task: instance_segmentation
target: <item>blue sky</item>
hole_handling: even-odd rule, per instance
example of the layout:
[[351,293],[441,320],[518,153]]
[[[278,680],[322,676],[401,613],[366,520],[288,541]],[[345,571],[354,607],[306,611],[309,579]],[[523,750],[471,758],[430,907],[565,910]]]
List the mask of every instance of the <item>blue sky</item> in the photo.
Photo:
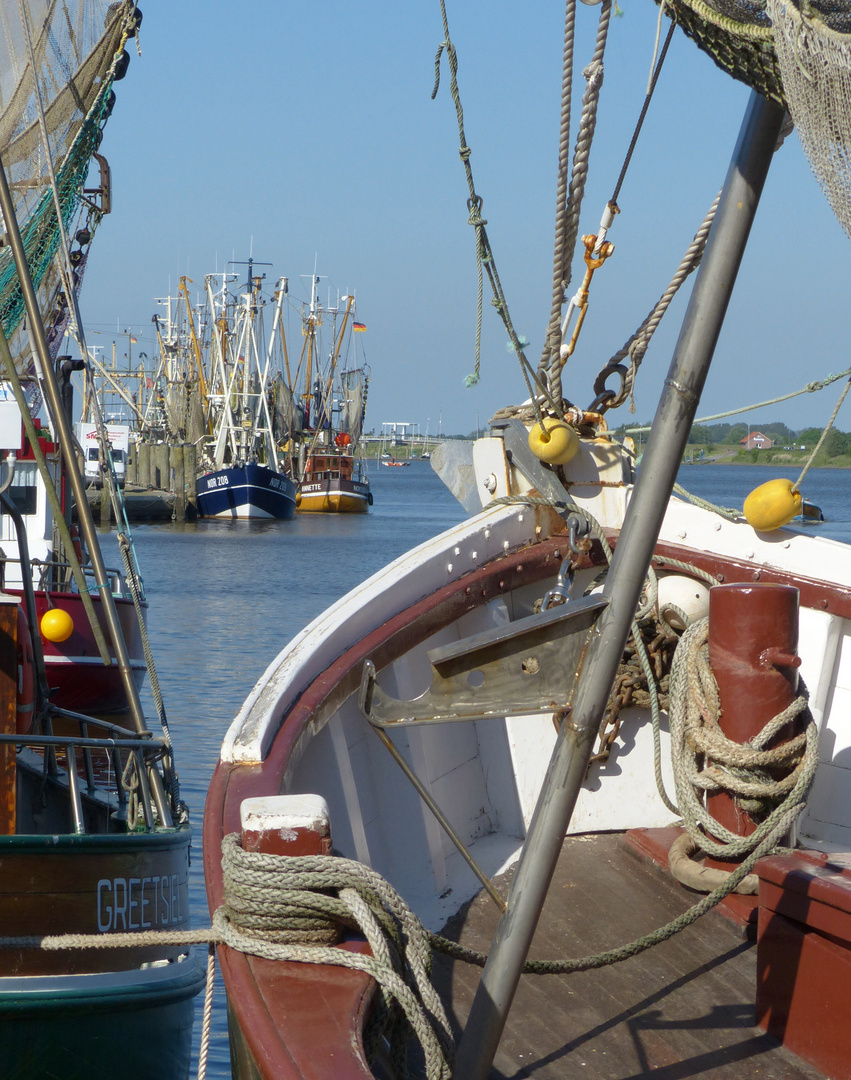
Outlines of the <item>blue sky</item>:
[[[101,148],[112,166],[114,210],[98,231],[81,298],[90,343],[110,350],[115,328],[130,329],[148,355],[154,354],[151,315],[182,273],[202,287],[204,275],[249,256],[268,263],[268,283],[285,274],[295,296],[307,295],[302,277],[317,267],[324,291],[355,292],[372,379],[366,426],[408,420],[433,433],[465,433],[484,425],[497,408],[523,400],[525,388],[501,323],[486,298],[481,381],[469,390],[463,384],[474,362],[476,279],[473,235],[446,62],[437,101],[431,101],[435,53],[443,35],[438,0],[417,3],[253,0],[227,5],[188,0],[144,0],[140,58],[134,54]],[[515,327],[530,343],[528,357],[537,363],[550,310],[563,10],[561,3],[448,0],[450,30],[459,56],[459,81],[476,185]],[[725,175],[748,96],[678,32],[619,201],[622,211],[611,234],[617,252],[596,277],[585,329],[564,377],[567,396],[583,406],[592,401],[595,373],[628,337],[663,291]],[[794,135],[776,157],[700,409],[701,416],[772,397],[851,365],[845,314],[849,292],[849,249]],[[594,232],[621,165],[644,95],[656,26],[656,6],[647,0],[620,0],[623,14],[612,21],[602,99],[580,232]],[[624,408],[608,414],[611,425],[651,418],[687,300],[688,285],[658,331],[639,376],[634,417]],[[795,428],[825,423],[842,386],[743,417],[755,425],[780,418]],[[590,59],[598,9],[579,4],[578,71]],[[851,421],[841,413],[836,424],[847,431]],[[574,123],[582,89],[574,93]],[[583,273],[574,262],[574,288]]]

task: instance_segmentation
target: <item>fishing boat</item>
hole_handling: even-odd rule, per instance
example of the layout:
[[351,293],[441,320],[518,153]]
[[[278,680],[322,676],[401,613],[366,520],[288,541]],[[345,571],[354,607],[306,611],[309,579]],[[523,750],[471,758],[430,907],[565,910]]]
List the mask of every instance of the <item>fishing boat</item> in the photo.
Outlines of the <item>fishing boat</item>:
[[[188,873],[191,827],[179,790],[165,715],[160,737],[149,729],[138,694],[137,647],[144,633],[144,591],[127,532],[121,571],[106,567],[86,497],[71,426],[70,374],[88,355],[77,299],[93,234],[110,205],[109,167],[97,148],[142,17],[133,2],[31,3],[4,10],[0,63],[0,203],[5,235],[0,257],[0,317],[3,577],[0,601],[0,1015],[5,1036],[0,1047],[0,1075],[14,1077],[104,1078],[185,1077],[188,1071],[194,998],[204,978],[181,934],[188,926]],[[99,446],[112,494],[120,494],[102,416],[98,418]],[[67,331],[79,347],[81,360],[59,355]],[[144,934],[152,929],[178,931],[176,941],[154,942]],[[100,185],[87,188],[91,160],[99,167]],[[118,722],[90,713],[121,707]],[[128,633],[127,611],[135,612],[137,639]],[[70,529],[72,503],[76,505],[79,531]],[[37,416],[46,407],[49,427]]]
[[[207,370],[207,412],[210,434],[205,441],[201,469],[196,482],[198,515],[208,518],[289,520],[296,509],[296,485],[284,468],[275,434],[269,400],[273,377],[270,366],[272,348],[265,349],[262,288],[263,274],[253,274],[254,259],[248,258],[248,279],[238,297],[230,296],[227,286],[236,276],[221,274],[221,288],[216,292],[213,287],[215,275],[207,276],[206,288],[213,326],[211,334]],[[280,289],[276,310],[277,321],[284,292]]]
[[[126,711],[127,701],[115,652],[107,640],[109,663],[105,664],[99,653],[98,636],[102,641],[108,627],[102,601],[78,526],[70,523],[72,500],[68,499],[62,522],[70,538],[72,555],[68,555],[59,535],[49,491],[68,491],[66,471],[59,446],[37,417],[33,421],[39,452],[47,468],[47,480],[40,472],[33,447],[23,428],[8,384],[0,384],[0,398],[12,407],[20,443],[15,471],[8,492],[11,505],[0,517],[3,580],[6,591],[23,599],[25,587],[34,590],[35,620],[28,632],[38,633],[52,702],[61,708],[100,715]],[[140,620],[146,617],[147,605],[143,588],[135,603],[123,567],[108,567],[109,584],[130,661],[136,690],[140,689],[147,673]],[[88,613],[96,619],[98,630],[93,630]],[[79,571],[75,576],[71,559]]]
[[[564,397],[561,369],[578,341],[592,275],[612,252],[605,235],[618,211],[613,198],[600,230],[579,242],[586,269],[582,287],[567,305],[567,286],[583,178],[569,187],[570,156],[562,146],[554,311],[541,368],[524,365],[530,398],[498,412],[471,450],[443,443],[432,463],[472,516],[404,555],[325,611],[286,646],[253,688],[225,737],[204,812],[204,869],[227,995],[233,1071],[238,1078],[406,1076],[407,1065],[431,1078],[677,1076],[849,1077],[851,1057],[846,1008],[851,940],[848,659],[851,648],[851,547],[787,526],[803,502],[791,481],[770,482],[737,514],[672,496],[676,476],[787,106],[807,143],[815,131],[798,91],[826,103],[827,60],[848,72],[848,52],[831,48],[843,31],[820,7],[770,4],[764,9],[676,0],[665,12],[706,50],[754,87],[717,209],[690,249],[688,272],[699,267],[640,468],[631,441],[612,438],[605,413],[627,399],[659,308],[599,376],[586,409]],[[593,124],[593,78],[612,10],[603,0],[576,162],[580,172]],[[479,203],[471,197],[478,250],[499,287]],[[523,350],[499,291],[494,299],[519,355]],[[444,26],[457,112],[454,49]],[[584,8],[568,3],[568,31]]]
[[[325,307],[320,303],[317,290],[320,279],[314,272],[310,300],[304,307],[302,318],[304,342],[295,377],[295,384],[282,399],[287,405],[283,423],[290,436],[290,449],[299,478],[296,496],[297,510],[303,513],[365,513],[373,501],[361,442],[369,382],[369,367],[354,346],[368,327],[356,320],[355,297],[350,295]],[[328,322],[332,344],[327,359],[323,359],[320,329]],[[303,372],[303,386],[297,388]]]

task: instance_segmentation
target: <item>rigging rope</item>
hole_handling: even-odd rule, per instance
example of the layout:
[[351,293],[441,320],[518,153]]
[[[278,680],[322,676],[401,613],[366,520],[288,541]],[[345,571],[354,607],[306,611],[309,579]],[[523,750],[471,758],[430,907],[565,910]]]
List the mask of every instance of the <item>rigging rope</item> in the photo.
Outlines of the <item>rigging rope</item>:
[[[541,382],[547,381],[559,404],[562,396],[558,382],[564,361],[560,356],[563,336],[561,322],[561,315],[571,277],[571,262],[576,245],[581,209],[588,172],[588,165],[604,71],[603,63],[612,7],[611,0],[602,0],[593,58],[583,72],[586,84],[574,156],[573,170],[565,202],[566,175],[570,117],[570,88],[573,72],[574,0],[567,0],[563,70],[563,98],[559,148],[559,173],[557,187],[557,207],[553,286],[553,304],[543,352],[539,365],[539,378]],[[558,415],[564,415],[559,407]]]
[[468,388],[479,381],[483,298],[483,274],[486,273],[493,293],[492,303],[502,320],[521,368],[529,396],[534,403],[540,421],[539,397],[543,396],[555,412],[559,407],[526,358],[523,344],[517,334],[512,322],[485,227],[487,222],[481,215],[483,200],[476,192],[470,161],[471,150],[467,144],[464,128],[463,111],[457,79],[457,53],[450,37],[445,0],[440,0],[444,37],[438,48],[435,59],[435,81],[431,99],[436,97],[439,89],[441,55],[446,51],[450,70],[450,89],[458,123],[461,159],[464,165],[469,191],[467,203],[469,214],[468,222],[474,227],[476,234],[476,253],[478,284],[477,316],[474,371],[464,379]]

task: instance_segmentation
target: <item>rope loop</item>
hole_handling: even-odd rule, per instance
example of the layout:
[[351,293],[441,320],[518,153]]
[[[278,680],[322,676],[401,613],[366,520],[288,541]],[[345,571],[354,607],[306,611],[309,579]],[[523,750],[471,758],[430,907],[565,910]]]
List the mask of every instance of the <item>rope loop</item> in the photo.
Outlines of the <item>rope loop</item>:
[[[487,225],[487,220],[482,218],[481,212],[483,200],[481,196],[475,195],[467,199],[467,207],[469,212],[468,223],[476,227]],[[468,156],[471,151],[467,148]]]

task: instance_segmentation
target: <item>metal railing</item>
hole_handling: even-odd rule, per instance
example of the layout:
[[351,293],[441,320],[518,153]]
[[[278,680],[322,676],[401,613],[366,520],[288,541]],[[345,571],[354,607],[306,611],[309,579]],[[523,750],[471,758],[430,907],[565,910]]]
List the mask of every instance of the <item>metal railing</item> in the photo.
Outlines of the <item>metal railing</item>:
[[[41,734],[0,734],[0,745],[14,745],[19,751],[25,747],[41,752],[43,759],[43,776],[62,783],[56,753],[63,754],[73,828],[76,834],[86,834],[82,782],[89,797],[101,792],[116,806],[113,815],[126,818],[128,831],[144,822],[144,828],[171,827],[177,808],[170,805],[161,783],[152,783],[152,772],[163,768],[166,790],[170,790],[169,775],[172,769],[171,750],[164,738],[140,738],[135,732],[106,721],[55,708],[42,723],[49,730]],[[114,789],[109,780],[97,780],[93,754],[96,750],[105,752],[114,781]],[[79,734],[52,734],[52,718],[67,719],[77,724]],[[90,727],[106,732],[102,737],[89,735]],[[82,777],[78,765],[78,754],[82,761]]]

